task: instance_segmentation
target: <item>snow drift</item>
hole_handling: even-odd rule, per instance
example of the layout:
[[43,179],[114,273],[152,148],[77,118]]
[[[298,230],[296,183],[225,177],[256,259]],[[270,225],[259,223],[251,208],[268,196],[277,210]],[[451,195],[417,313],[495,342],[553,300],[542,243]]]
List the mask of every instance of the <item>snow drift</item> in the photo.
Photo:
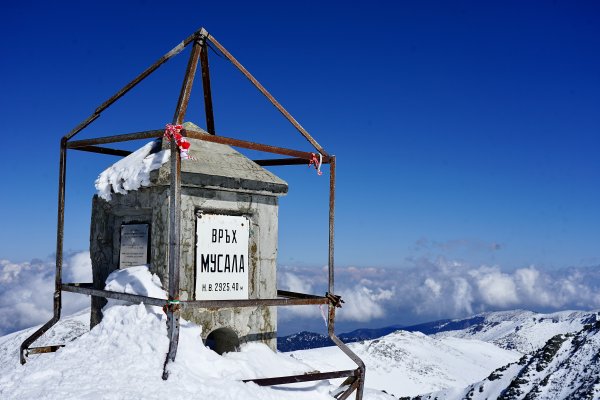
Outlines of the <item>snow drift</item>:
[[[182,320],[177,360],[169,365],[170,377],[166,382],[161,379],[164,360],[168,349],[165,315],[160,307],[125,304],[111,300],[105,308],[103,321],[90,331],[86,331],[86,313],[64,320],[43,338],[46,343],[51,338],[55,344],[67,342],[66,346],[55,353],[34,356],[22,367],[18,362],[18,345],[31,331],[15,333],[0,339],[0,399],[109,399],[114,400],[183,398],[240,399],[333,399],[328,393],[337,387],[326,381],[275,387],[260,387],[252,383],[245,384],[240,380],[264,377],[299,374],[315,369],[282,353],[274,353],[265,345],[255,343],[243,345],[240,352],[219,355],[202,344],[200,326]],[[116,271],[108,277],[106,288],[117,291],[165,297],[157,277],[149,273],[147,267],[136,267]],[[373,400],[390,399],[384,393],[370,390],[365,398]],[[65,329],[64,324],[71,325],[80,336],[76,337],[72,329]]]

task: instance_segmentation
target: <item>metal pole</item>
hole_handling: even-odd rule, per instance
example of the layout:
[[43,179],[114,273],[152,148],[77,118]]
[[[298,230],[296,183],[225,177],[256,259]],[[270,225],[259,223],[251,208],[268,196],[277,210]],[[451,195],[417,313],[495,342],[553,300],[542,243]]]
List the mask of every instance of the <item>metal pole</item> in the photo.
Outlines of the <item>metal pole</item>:
[[190,43],[198,37],[204,30],[202,29],[191,35],[160,58],[154,63],[115,94],[95,109],[94,113],[71,131],[64,137],[68,140],[74,136],[86,127],[92,122],[99,117],[102,112],[111,105],[123,96],[143,80],[171,58],[179,53]]
[[316,150],[324,156],[329,155],[319,144],[292,116],[262,85],[250,73],[240,62],[236,59],[211,35],[207,33],[207,37],[223,54],[227,58],[243,73],[246,77],[284,116],[314,147]]
[[125,157],[133,153],[130,151],[118,149],[115,149],[97,146],[84,146],[82,147],[75,148],[75,150],[91,152],[95,153],[111,155]]
[[67,148],[66,150],[67,139],[63,138],[61,141],[59,179],[58,209],[57,216],[57,237],[56,260],[55,294],[55,300],[54,309],[55,315],[60,319],[61,301],[62,268],[63,259],[64,235],[65,198],[66,196],[66,178]]
[[206,42],[204,41],[200,58],[201,62],[202,79],[204,96],[205,113],[206,121],[207,132],[215,136],[215,130],[213,110],[212,97],[210,78],[209,64],[207,46]]
[[194,42],[182,85],[178,102],[173,119],[173,124],[181,124],[185,116],[190,96],[199,59],[202,48],[203,39],[197,39]]
[[179,336],[179,324],[180,312],[177,302],[179,299],[179,273],[180,251],[180,189],[181,159],[179,150],[174,138],[170,138],[171,154],[171,177],[169,213],[169,232],[168,277],[169,301],[167,305],[167,329],[169,341],[169,348],[164,365],[162,379],[167,381],[169,374],[167,368],[169,361],[175,361],[177,351]]
[[[365,374],[366,368],[364,362],[345,345],[335,334],[335,311],[336,305],[331,301],[329,305],[328,324],[328,335],[337,346],[358,365],[358,376],[355,383],[346,391],[342,398],[347,398],[354,389],[356,389],[356,400],[362,400],[363,395]],[[334,294],[335,279],[334,272],[334,254],[335,200],[336,178],[336,156],[332,155],[329,162],[330,168],[330,181],[329,204],[329,256],[328,260],[329,266],[329,283],[328,288],[330,296]]]
[[[169,246],[168,263],[169,297],[167,307],[167,327],[169,342],[169,348],[164,365],[162,379],[167,381],[169,374],[167,368],[169,361],[175,361],[178,346],[180,310],[179,304],[180,260],[180,229],[181,207],[181,156],[174,137],[170,137],[170,144],[171,155],[170,172],[171,176],[169,202]],[[184,78],[177,106],[173,120],[173,124],[181,124],[185,115],[202,46],[197,39],[194,43]]]
[[330,294],[334,294],[334,238],[335,210],[336,165],[336,159],[335,155],[331,155],[329,160],[330,172],[330,181],[329,204],[329,234],[328,259],[329,285],[328,290]]
[[67,142],[67,138],[63,136],[60,146],[60,157],[58,199],[57,224],[56,267],[55,280],[55,289],[53,297],[53,317],[45,324],[24,341],[20,347],[20,363],[25,365],[26,361],[27,349],[41,336],[49,329],[59,321],[61,315],[62,299],[61,289],[62,279],[63,248],[64,232],[64,219],[65,197],[67,150],[66,146]]
[[132,133],[101,137],[89,139],[77,140],[71,141],[67,143],[67,148],[71,149],[96,145],[123,142],[127,141],[162,137],[164,134],[164,128],[159,130],[153,130],[137,132]]
[[[263,144],[255,143],[243,140],[236,139],[228,137],[213,135],[207,135],[204,133],[190,129],[183,129],[185,136],[205,141],[239,147],[266,152],[295,157],[302,158],[307,161],[311,160],[313,153],[289,149]],[[329,156],[323,156],[323,163],[329,163]]]

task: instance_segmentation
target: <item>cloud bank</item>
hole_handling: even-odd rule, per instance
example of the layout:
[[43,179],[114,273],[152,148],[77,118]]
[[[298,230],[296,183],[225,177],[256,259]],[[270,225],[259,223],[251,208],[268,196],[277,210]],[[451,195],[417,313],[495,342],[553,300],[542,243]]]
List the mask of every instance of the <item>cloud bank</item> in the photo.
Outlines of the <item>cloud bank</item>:
[[[542,270],[534,266],[513,270],[504,270],[496,266],[475,266],[440,259],[433,261],[423,258],[409,268],[377,268],[336,267],[335,293],[341,295],[345,303],[337,313],[338,320],[358,326],[380,326],[386,324],[408,324],[448,318],[460,318],[486,311],[525,309],[536,311],[551,311],[569,309],[600,309],[600,267]],[[52,316],[55,262],[36,260],[24,263],[16,263],[0,259],[0,335],[44,323]],[[322,295],[327,291],[327,267],[291,267],[281,266],[278,271],[278,289]],[[64,264],[64,281],[79,282],[91,282],[91,264],[88,251],[66,256]],[[314,306],[280,307],[279,314],[282,323],[293,322],[300,327],[307,320],[319,321],[327,310]],[[67,315],[89,306],[89,297],[63,292],[63,313]]]
[[[475,266],[439,259],[435,261],[421,259],[410,268],[366,268],[336,267],[336,293],[341,295],[346,302],[338,314],[339,320],[366,323],[396,323],[407,324],[438,319],[466,317],[480,312],[516,309],[525,309],[537,311],[552,311],[568,309],[600,309],[600,269],[595,267],[585,268],[570,268],[558,270],[541,270],[534,266],[507,271],[495,266]],[[317,289],[310,293],[321,294],[327,290],[327,274],[324,268],[292,267],[281,267],[279,286],[283,289],[293,290],[303,288]],[[298,316],[318,315],[313,306],[312,312],[301,312],[288,308],[279,313],[283,320],[288,320]]]
[[[36,260],[23,263],[13,263],[7,260],[0,259],[0,336],[15,331],[47,322],[52,317],[55,274],[55,262]],[[91,282],[91,264],[89,252],[81,252],[65,257],[63,264],[63,282]],[[67,315],[89,306],[89,297],[67,293],[63,293],[63,313]]]

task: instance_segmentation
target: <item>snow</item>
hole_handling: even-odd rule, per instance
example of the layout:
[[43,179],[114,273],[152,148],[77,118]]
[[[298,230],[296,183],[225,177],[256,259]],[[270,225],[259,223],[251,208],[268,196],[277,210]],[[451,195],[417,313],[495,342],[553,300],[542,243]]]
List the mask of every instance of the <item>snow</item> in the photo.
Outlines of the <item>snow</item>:
[[[264,345],[255,343],[243,344],[240,351],[219,355],[202,344],[201,327],[182,319],[177,360],[169,365],[170,378],[164,382],[161,377],[168,346],[165,315],[160,307],[109,301],[100,324],[89,331],[89,311],[64,318],[34,345],[67,344],[55,353],[31,356],[27,364],[20,366],[18,359],[18,346],[35,328],[0,337],[0,399],[162,399],[166,398],[257,399],[332,399],[331,393],[341,384],[342,379],[267,387],[241,382],[247,379],[300,374],[312,371],[322,372],[356,368],[353,362],[336,347],[330,347],[277,354]],[[539,387],[536,397],[542,399],[565,398],[574,395],[571,388],[592,383],[600,370],[595,361],[600,347],[600,335],[595,329],[568,335],[563,345],[543,369],[537,369],[538,363],[518,364],[518,360],[535,360],[541,357],[499,347],[494,343],[468,338],[476,335],[506,345],[506,339],[525,348],[536,345],[544,337],[559,330],[570,331],[590,318],[590,313],[568,312],[544,315],[521,311],[487,314],[485,323],[473,330],[453,331],[464,338],[440,335],[428,336],[418,332],[399,331],[375,340],[353,343],[348,345],[367,365],[365,400],[390,400],[395,397],[424,395],[429,399],[496,398],[517,378],[526,378],[521,385],[523,395]],[[146,265],[114,271],[107,280],[106,289],[165,299],[166,294],[158,277],[149,272]],[[600,386],[594,391],[594,398],[600,398]],[[497,369],[496,378],[489,380],[490,374]],[[540,384],[548,376],[546,386]]]
[[503,397],[517,400],[526,399],[542,399],[546,400],[565,399],[600,399],[600,383],[598,379],[600,372],[600,364],[597,359],[600,351],[600,323],[591,324],[587,324],[580,332],[556,335],[537,351],[522,357],[519,362],[506,365],[490,374],[487,378],[462,389],[453,388],[432,393],[422,397],[429,400],[457,400],[466,398],[482,400]]
[[[411,396],[451,387],[464,387],[487,376],[493,370],[517,359],[522,355],[515,351],[505,350],[486,342],[456,338],[433,338],[417,332],[398,331],[379,339],[349,344],[350,348],[364,361],[367,367],[366,386],[381,389],[396,396]],[[327,369],[342,365],[346,368],[352,368],[352,364],[337,347],[326,347],[318,350],[302,350],[291,353],[293,357],[314,366],[318,369]]]
[[[312,371],[330,371],[356,368],[353,362],[336,347],[330,347],[277,354],[258,342],[242,345],[240,351],[219,355],[202,344],[201,327],[182,319],[177,360],[169,365],[170,378],[162,381],[163,365],[168,348],[166,317],[161,308],[110,300],[105,308],[102,322],[89,331],[89,310],[64,318],[34,345],[66,344],[56,353],[32,355],[24,366],[19,365],[18,346],[35,328],[0,337],[0,399],[162,399],[166,398],[257,399],[332,399],[331,393],[341,384],[342,379],[267,387],[241,382],[247,379],[300,374]],[[590,319],[590,313],[568,312],[545,315],[521,311],[487,314],[483,324],[451,333],[457,337],[440,334],[431,337],[418,332],[398,331],[378,339],[349,344],[367,365],[365,400],[390,400],[395,397],[423,395],[428,399],[496,398],[518,377],[527,376],[521,386],[523,394],[540,387],[537,398],[545,399],[570,397],[573,393],[562,383],[570,381],[569,388],[593,382],[599,371],[594,361],[600,347],[600,335],[593,331],[569,336],[552,360],[541,371],[533,361],[530,366],[517,363],[523,353],[496,346],[524,349],[537,346],[544,338],[557,331],[571,331]],[[114,271],[107,279],[106,288],[113,291],[163,298],[167,297],[159,278],[149,272],[146,265]],[[549,377],[545,387],[539,386],[545,377]],[[600,388],[595,388],[594,398],[599,398]],[[497,369],[496,378],[489,380],[490,374]],[[533,360],[534,355],[527,355],[525,360]],[[473,339],[475,336],[495,343]]]
[[273,399],[289,398],[300,399],[328,399],[328,384],[309,392],[284,392],[243,383],[238,380],[262,376],[271,376],[283,373],[302,373],[310,368],[302,364],[288,362],[284,356],[278,355],[263,345],[245,346],[242,352],[222,357],[202,345],[199,327],[189,323],[182,323],[179,350],[177,360],[171,367],[169,381],[163,381],[160,376],[168,346],[164,316],[160,309],[141,305],[117,305],[107,309],[101,324],[69,345],[55,353],[41,356],[14,370],[3,371],[0,381],[0,399],[119,399],[210,398],[229,399],[250,398]]
[[148,266],[142,265],[113,271],[108,277],[106,281],[105,289],[116,292],[132,294],[136,294],[144,296],[163,299],[167,299],[167,293],[162,287],[160,279],[156,274],[151,274],[148,270]]
[[471,399],[474,395],[479,399],[497,399],[506,389],[510,384],[513,378],[519,371],[522,367],[516,363],[512,363],[498,379],[491,381],[485,381],[485,385],[482,383],[478,383],[468,388],[451,388],[432,393],[426,397],[427,400],[431,400],[435,399],[440,400],[442,399],[447,400],[451,399],[456,400],[461,400],[467,398],[468,393],[472,391]]
[[[0,338],[0,399],[123,399],[206,398],[227,400],[240,398],[273,400],[298,399],[332,399],[329,393],[337,387],[327,381],[270,387],[260,387],[252,383],[243,384],[242,379],[301,374],[315,369],[311,366],[282,353],[275,353],[265,345],[254,343],[243,345],[241,351],[219,355],[203,345],[200,335],[201,327],[181,319],[180,339],[176,361],[169,365],[170,376],[167,381],[161,380],[163,365],[168,348],[165,315],[160,307],[110,302],[105,308],[102,322],[89,332],[83,328],[87,323],[85,314],[63,319],[49,334],[54,340],[53,344],[67,342],[65,347],[56,352],[32,357],[22,367],[18,362],[18,345],[34,328]],[[160,297],[165,297],[158,278],[150,273],[145,265],[117,271],[110,275],[106,287],[114,290]],[[386,400],[392,398],[377,390],[366,390],[365,400]],[[64,329],[65,324],[78,327],[77,337],[68,329]]]
[[525,354],[539,349],[552,337],[558,334],[571,333],[581,330],[588,319],[593,316],[594,312],[574,311],[562,311],[546,314],[520,310],[513,311],[491,312],[477,315],[471,318],[483,317],[485,321],[475,326],[460,330],[454,330],[437,333],[434,337],[455,337],[481,340],[492,343],[506,349],[513,349]]
[[125,194],[129,191],[133,191],[150,184],[150,172],[159,168],[170,159],[170,149],[155,152],[162,141],[158,140],[150,142],[128,156],[120,160],[101,173],[95,182],[95,186],[99,196],[108,201],[112,198],[111,191],[115,193]]

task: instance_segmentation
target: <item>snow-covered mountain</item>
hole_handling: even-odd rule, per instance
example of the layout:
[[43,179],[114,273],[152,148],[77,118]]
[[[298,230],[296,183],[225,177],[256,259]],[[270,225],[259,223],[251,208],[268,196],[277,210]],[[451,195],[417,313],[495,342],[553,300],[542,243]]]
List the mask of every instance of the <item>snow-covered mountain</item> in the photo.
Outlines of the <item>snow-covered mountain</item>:
[[[169,381],[161,380],[163,363],[168,346],[164,313],[157,307],[110,302],[104,313],[103,321],[89,332],[87,328],[89,317],[87,313],[64,318],[37,345],[65,343],[65,347],[54,353],[31,356],[28,363],[22,366],[18,362],[18,346],[35,328],[0,338],[0,399],[62,399],[67,398],[122,399],[205,398],[234,399],[332,399],[330,393],[338,387],[339,381],[312,382],[270,388],[241,383],[242,379],[299,374],[309,371],[329,371],[356,367],[336,346],[294,353],[275,353],[262,344],[247,344],[238,352],[219,355],[204,346],[200,338],[201,328],[191,323],[182,322],[177,360],[170,367]],[[462,387],[483,378],[499,366],[518,359],[521,355],[485,342],[453,338],[432,338],[420,333],[397,332],[377,340],[352,344],[366,362],[368,367],[365,400],[388,400],[393,398],[382,390],[399,395],[410,395],[456,386]],[[166,297],[159,283],[145,268],[130,269],[126,275],[120,271],[106,285],[113,290],[133,290],[137,287],[158,297]]]
[[600,318],[600,312],[566,311],[544,314],[521,310],[514,311],[492,312],[480,314],[467,319],[442,322],[435,328],[438,332],[435,337],[455,337],[481,340],[492,343],[506,349],[516,350],[524,354],[536,350],[545,345],[547,341],[555,335],[578,332],[587,324],[594,323]]
[[[406,326],[395,325],[373,329],[359,329],[351,332],[338,334],[339,338],[346,343],[379,338],[401,329],[410,332],[419,332],[440,337],[456,337],[481,340],[494,343],[500,347],[525,353],[538,349],[551,337],[560,333],[577,332],[586,324],[595,322],[597,318],[600,319],[600,311],[564,311],[546,314],[522,310],[489,312],[462,319],[446,319],[416,325]],[[278,350],[283,351],[294,351],[334,345],[327,336],[319,333],[305,331],[278,338]]]
[[[507,387],[512,385],[514,393],[519,382],[527,380],[519,374],[525,363],[534,363],[540,369],[538,359],[547,359],[549,353],[559,343],[570,343],[571,338],[581,335],[584,330],[597,325],[600,318],[599,312],[567,311],[544,314],[521,310],[483,313],[463,319],[437,321],[403,328],[414,332],[399,331],[378,339],[349,345],[364,360],[368,367],[367,381],[370,386],[380,388],[397,396],[413,396],[426,392],[428,387],[438,386],[449,388],[424,398],[431,399],[496,398],[503,392],[503,398],[524,398],[520,397],[507,397]],[[478,364],[477,354],[483,355],[479,346],[483,341],[511,351],[519,358],[501,366],[487,378],[473,385],[463,383],[473,380],[476,370],[483,371],[490,364]],[[308,351],[292,352],[293,356],[315,365],[327,365],[325,360],[334,359],[335,348],[324,348],[320,352]],[[580,375],[581,381],[571,383],[585,387],[600,373],[594,369],[588,369],[584,372],[573,372],[570,363],[558,363],[554,375]],[[452,347],[458,346],[467,350],[463,360],[472,357],[470,361],[463,363]],[[556,399],[567,398],[586,398],[567,394],[563,397],[555,389],[550,396],[540,398]],[[301,343],[319,342],[319,337],[300,333]],[[484,395],[474,398],[473,390]],[[561,387],[560,379],[555,381],[556,387]],[[432,335],[428,336],[414,331],[423,331]],[[453,342],[449,339],[462,340],[464,342]],[[290,335],[290,340],[298,339]],[[507,376],[501,381],[499,376]],[[587,363],[595,363],[595,359]]]
[[[24,367],[19,364],[19,345],[35,328],[0,337],[0,399],[161,399],[165,398],[272,399],[332,399],[331,393],[341,383],[336,380],[280,386],[271,388],[241,383],[242,379],[298,374],[310,371],[329,371],[356,367],[336,346],[285,353],[275,353],[261,344],[247,344],[238,352],[219,355],[204,346],[200,338],[201,328],[191,323],[182,322],[179,349],[176,362],[170,365],[169,381],[161,380],[163,364],[168,345],[164,314],[160,308],[109,302],[102,323],[88,331],[89,312],[64,318],[35,345],[62,344],[67,345],[55,353],[32,356]],[[600,322],[596,322],[597,313],[567,312],[548,314],[515,311],[483,314],[464,320],[445,321],[428,325],[438,333],[431,337],[419,332],[397,331],[377,339],[351,343],[351,347],[367,364],[365,400],[389,400],[395,397],[414,396],[438,391],[426,398],[450,399],[469,398],[579,398],[599,398],[598,391],[600,340]],[[141,267],[132,278],[135,285],[122,276],[106,283],[113,290],[132,290],[137,286],[157,297],[166,297],[158,280]],[[347,335],[351,339],[375,331]]]
[[544,346],[532,353],[524,356],[517,362],[507,364],[491,373],[486,379],[470,385],[464,389],[453,388],[416,398],[421,400],[496,399],[512,400],[529,399],[600,399],[600,321],[585,325],[578,333],[558,334],[549,339]]
[[[398,331],[378,339],[349,344],[350,348],[364,361],[367,367],[366,383],[368,387],[381,389],[395,396],[412,396],[430,391],[432,388],[463,387],[486,376],[497,367],[519,359],[522,355],[515,351],[502,349],[492,344],[481,341],[457,338],[435,338],[416,332]],[[291,356],[319,369],[327,369],[342,364],[349,368],[351,364],[336,347],[325,347],[320,349],[304,350],[292,352]]]
[[[244,346],[241,352],[220,356],[201,345],[199,326],[183,324],[178,355],[168,382],[161,381],[162,367],[167,345],[163,311],[141,305],[117,305],[109,308],[101,324],[89,332],[89,311],[62,319],[37,345],[64,343],[66,347],[55,353],[31,356],[27,364],[20,366],[18,355],[19,345],[35,328],[0,337],[0,399],[59,399],[67,398],[130,399],[186,398],[193,395],[210,393],[209,398],[229,399],[241,395],[249,398],[308,399],[333,398],[328,395],[340,382],[336,381],[272,388],[241,384],[240,379],[298,373],[315,370],[323,371],[354,368],[353,364],[336,346],[289,353],[274,353],[262,345]],[[521,355],[484,342],[457,338],[432,338],[423,334],[399,331],[379,339],[351,344],[368,366],[365,400],[388,400],[393,398],[384,392],[400,396],[408,396],[450,387],[462,387],[482,379],[499,366],[517,360]]]
[[[303,331],[286,336],[278,337],[277,342],[277,347],[279,351],[286,352],[330,346],[335,345],[328,336],[313,332]],[[393,325],[380,328],[369,328],[357,329],[350,332],[338,334],[338,338],[345,343],[348,343],[379,338],[401,329],[402,325]]]

